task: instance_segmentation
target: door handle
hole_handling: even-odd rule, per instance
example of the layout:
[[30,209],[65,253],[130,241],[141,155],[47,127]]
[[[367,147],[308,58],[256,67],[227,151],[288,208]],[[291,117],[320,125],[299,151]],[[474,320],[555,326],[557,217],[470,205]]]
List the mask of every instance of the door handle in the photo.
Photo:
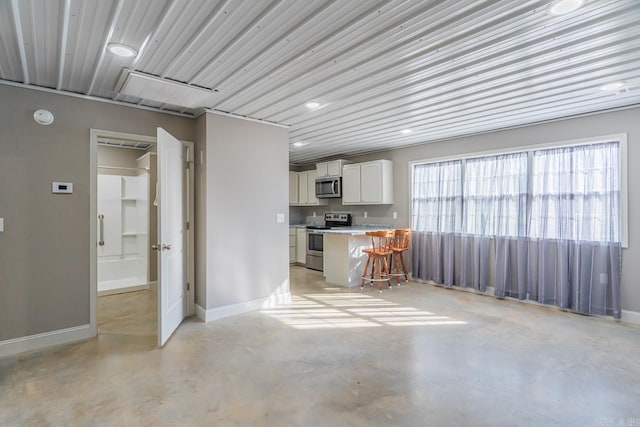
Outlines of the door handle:
[[104,224],[103,219],[104,221],[104,216],[105,215],[101,214],[98,216],[99,222],[99,243],[98,241],[99,246],[104,246],[105,242],[104,241]]
[[156,244],[151,246],[151,249],[155,251],[164,251],[171,250],[171,245],[169,244]]

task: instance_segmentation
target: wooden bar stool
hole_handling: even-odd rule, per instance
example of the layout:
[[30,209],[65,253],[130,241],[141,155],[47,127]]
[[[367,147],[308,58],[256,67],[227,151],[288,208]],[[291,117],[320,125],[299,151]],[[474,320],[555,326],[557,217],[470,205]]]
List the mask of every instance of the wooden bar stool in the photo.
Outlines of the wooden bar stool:
[[408,250],[410,241],[411,233],[411,229],[395,229],[390,247],[391,251],[389,266],[390,264],[390,271],[389,275],[396,278],[398,287],[400,284],[400,277],[404,275],[405,282],[408,282],[408,275],[402,253]]
[[372,286],[374,282],[378,282],[379,288],[379,292],[382,292],[382,282],[387,282],[389,287],[391,287],[389,271],[388,258],[392,253],[390,247],[394,232],[391,230],[377,231],[365,232],[366,235],[371,237],[372,247],[363,250],[368,256],[365,266],[364,272],[361,283],[361,289],[363,289],[365,282],[369,281]]

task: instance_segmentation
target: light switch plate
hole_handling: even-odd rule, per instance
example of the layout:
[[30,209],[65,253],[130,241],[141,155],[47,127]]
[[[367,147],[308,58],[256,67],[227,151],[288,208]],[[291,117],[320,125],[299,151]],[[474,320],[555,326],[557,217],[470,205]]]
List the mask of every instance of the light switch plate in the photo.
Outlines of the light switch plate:
[[283,213],[277,213],[277,219],[276,217],[277,223],[284,223],[285,219],[285,214]]
[[4,232],[4,218],[0,218],[0,232]]

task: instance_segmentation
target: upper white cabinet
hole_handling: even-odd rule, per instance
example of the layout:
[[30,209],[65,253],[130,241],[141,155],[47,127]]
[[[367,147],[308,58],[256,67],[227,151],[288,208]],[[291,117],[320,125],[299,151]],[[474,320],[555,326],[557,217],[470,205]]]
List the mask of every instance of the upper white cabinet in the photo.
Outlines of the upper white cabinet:
[[290,171],[289,174],[289,205],[298,205],[298,172]]
[[[289,204],[295,206],[303,206],[324,205],[328,203],[327,199],[317,199],[315,193],[315,182],[317,175],[316,170],[308,170],[310,171],[296,172],[289,171],[290,184],[289,182]],[[293,192],[295,188],[295,197]]]
[[318,163],[316,165],[317,178],[329,177],[342,176],[343,166],[352,162],[344,160],[335,160],[331,161]]
[[345,165],[343,170],[342,191],[343,189],[342,205],[348,205],[377,204],[393,204],[393,168],[391,160],[377,160],[375,161]]
[[298,183],[298,205],[304,205],[308,204],[309,195],[308,178],[308,174],[305,170],[305,172],[299,172],[298,177],[299,178]]
[[352,165],[347,165],[343,168],[342,187],[342,204],[356,204],[361,203],[360,189],[361,185],[361,175],[360,173],[361,169],[359,164],[354,164]]

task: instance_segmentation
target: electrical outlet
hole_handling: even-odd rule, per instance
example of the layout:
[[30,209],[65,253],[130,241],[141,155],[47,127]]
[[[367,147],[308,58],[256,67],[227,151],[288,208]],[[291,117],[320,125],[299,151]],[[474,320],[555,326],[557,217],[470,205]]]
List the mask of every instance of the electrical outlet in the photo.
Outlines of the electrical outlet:
[[316,215],[316,212],[314,212],[316,211],[312,212],[312,215],[315,219]]
[[393,219],[397,219],[398,217],[398,216],[397,212],[393,212],[392,215]]
[[368,216],[368,212],[366,211],[364,211],[363,216],[365,218],[369,217]]

